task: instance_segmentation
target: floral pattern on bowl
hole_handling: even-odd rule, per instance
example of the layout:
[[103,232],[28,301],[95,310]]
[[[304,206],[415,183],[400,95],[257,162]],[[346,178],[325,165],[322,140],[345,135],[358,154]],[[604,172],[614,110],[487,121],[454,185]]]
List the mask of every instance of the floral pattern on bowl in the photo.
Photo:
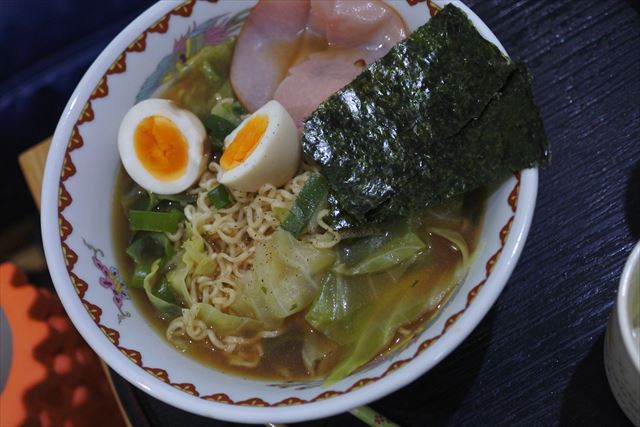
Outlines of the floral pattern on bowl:
[[194,22],[193,26],[174,41],[172,53],[161,59],[156,69],[145,81],[136,97],[136,103],[152,97],[162,86],[176,77],[188,60],[206,46],[218,44],[229,37],[237,35],[250,10],[246,9],[234,14],[225,14],[214,17],[198,25]]

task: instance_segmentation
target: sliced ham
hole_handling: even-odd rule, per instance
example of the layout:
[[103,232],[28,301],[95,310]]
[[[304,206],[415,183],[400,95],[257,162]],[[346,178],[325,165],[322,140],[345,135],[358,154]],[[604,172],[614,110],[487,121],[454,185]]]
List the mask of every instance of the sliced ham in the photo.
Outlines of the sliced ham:
[[286,75],[290,64],[286,62],[286,57],[289,52],[296,49],[296,45],[299,41],[307,26],[310,7],[309,0],[300,0],[296,1],[260,1],[252,10],[244,24],[237,41],[231,66],[230,75],[231,84],[239,100],[249,112],[253,112],[272,98],[277,87]]
[[261,0],[252,11],[244,25],[236,45],[230,75],[232,85],[238,98],[251,113],[271,99],[277,99],[292,116],[299,127],[321,102],[354,79],[366,65],[384,55],[390,48],[408,34],[402,18],[389,6],[378,0],[307,0],[295,1]]
[[364,64],[361,50],[344,50],[340,51],[336,49],[312,54],[307,60],[295,66],[289,70],[289,74],[278,87],[274,95],[274,99],[281,103],[299,127],[305,118],[310,115],[321,102],[350,82],[363,70]]
[[381,1],[357,0],[311,0],[310,4],[311,10],[309,17],[309,29],[325,37],[330,45],[341,47],[359,47],[378,53],[378,57],[383,55],[394,45],[408,35],[402,19],[396,11]]

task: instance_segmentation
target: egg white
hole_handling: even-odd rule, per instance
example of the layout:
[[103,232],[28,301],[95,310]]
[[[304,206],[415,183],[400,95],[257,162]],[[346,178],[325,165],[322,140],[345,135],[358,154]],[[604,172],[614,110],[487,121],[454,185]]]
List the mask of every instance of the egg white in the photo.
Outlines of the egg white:
[[[154,98],[145,100],[133,106],[126,114],[121,123],[118,134],[118,147],[122,163],[129,176],[138,184],[145,189],[158,194],[176,194],[188,189],[198,178],[206,168],[209,155],[206,130],[199,118],[189,111],[180,107],[172,101]],[[162,116],[174,123],[185,139],[188,145],[187,166],[183,174],[174,180],[167,181],[157,179],[142,164],[136,153],[134,143],[134,135],[137,127],[142,120],[151,116]]]
[[265,183],[280,187],[287,183],[296,173],[300,165],[302,151],[294,121],[289,114],[279,102],[272,100],[267,103],[245,119],[238,127],[225,138],[225,149],[231,144],[240,130],[256,115],[266,115],[268,119],[267,128],[253,150],[242,163],[226,171],[220,168],[217,178],[220,183],[237,190],[255,192]]

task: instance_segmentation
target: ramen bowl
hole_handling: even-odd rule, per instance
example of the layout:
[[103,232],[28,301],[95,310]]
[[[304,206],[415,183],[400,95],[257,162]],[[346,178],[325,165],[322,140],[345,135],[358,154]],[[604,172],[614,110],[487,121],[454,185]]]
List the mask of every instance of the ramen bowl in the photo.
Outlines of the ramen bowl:
[[[329,386],[323,386],[322,381],[294,382],[265,381],[240,377],[207,367],[176,350],[146,320],[130,299],[118,268],[112,216],[116,179],[121,168],[117,145],[117,131],[123,116],[137,101],[148,97],[179,68],[185,57],[222,35],[236,35],[254,1],[230,1],[208,2],[191,0],[182,3],[160,2],[138,17],[108,45],[83,77],[66,106],[56,130],[47,160],[42,193],[42,234],[49,270],[63,304],[75,326],[98,355],[121,376],[150,395],[186,411],[212,418],[246,423],[295,422],[329,416],[366,404],[400,388],[422,375],[442,360],[466,338],[492,306],[505,285],[519,257],[530,227],[537,191],[538,169],[520,171],[491,189],[480,237],[482,245],[466,278],[439,314],[405,347]],[[436,8],[444,3],[398,1],[391,3],[412,30],[427,21]],[[471,10],[456,2],[468,15],[483,36],[504,51],[498,40]]]

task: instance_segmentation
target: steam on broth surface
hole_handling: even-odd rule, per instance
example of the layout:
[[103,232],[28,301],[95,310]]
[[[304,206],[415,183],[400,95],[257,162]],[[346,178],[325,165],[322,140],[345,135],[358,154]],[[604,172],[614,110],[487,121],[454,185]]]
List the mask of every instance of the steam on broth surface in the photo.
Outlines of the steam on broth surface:
[[[451,5],[408,38],[401,17],[380,1],[299,1],[290,28],[267,26],[271,32],[257,31],[275,18],[280,2],[262,0],[252,11],[239,36],[204,48],[186,61],[177,77],[161,93],[162,102],[149,102],[146,116],[129,112],[120,129],[118,143],[125,171],[118,177],[113,213],[120,264],[133,300],[146,317],[173,346],[203,362],[240,375],[276,380],[324,379],[333,383],[411,341],[437,314],[464,278],[477,248],[486,199],[486,186],[520,168],[545,161],[548,153],[537,113],[528,103],[523,67],[516,67],[475,31],[464,14]],[[420,57],[422,50],[437,52],[433,73],[461,76],[479,63],[485,63],[498,93],[485,91],[477,101],[465,85],[478,86],[473,77],[447,83],[456,87],[448,95],[441,78],[424,92],[455,105],[457,131],[442,125],[440,112],[429,95],[398,106],[394,97],[416,83],[414,67],[429,67],[394,58],[399,55]],[[183,140],[190,157],[184,173],[174,179],[152,173],[159,166],[171,166],[173,146],[166,129]],[[491,128],[492,117],[508,113],[514,122],[515,139]],[[359,98],[367,105],[365,113],[350,105],[345,111],[339,100]],[[403,76],[403,87],[384,91],[391,75]],[[466,50],[459,52],[442,38],[465,39]],[[429,29],[429,25],[456,28],[460,36]],[[371,84],[375,85],[381,107],[367,98]],[[247,78],[248,69],[268,70],[257,79]],[[447,99],[453,92],[465,95],[463,101]],[[460,62],[448,49],[466,56]],[[166,188],[187,188],[178,195]],[[520,109],[509,103],[524,98]],[[424,117],[418,113],[425,108],[434,114]],[[175,117],[190,117],[182,123],[173,123]],[[497,144],[481,139],[490,134]],[[145,143],[141,153],[138,135]]]

